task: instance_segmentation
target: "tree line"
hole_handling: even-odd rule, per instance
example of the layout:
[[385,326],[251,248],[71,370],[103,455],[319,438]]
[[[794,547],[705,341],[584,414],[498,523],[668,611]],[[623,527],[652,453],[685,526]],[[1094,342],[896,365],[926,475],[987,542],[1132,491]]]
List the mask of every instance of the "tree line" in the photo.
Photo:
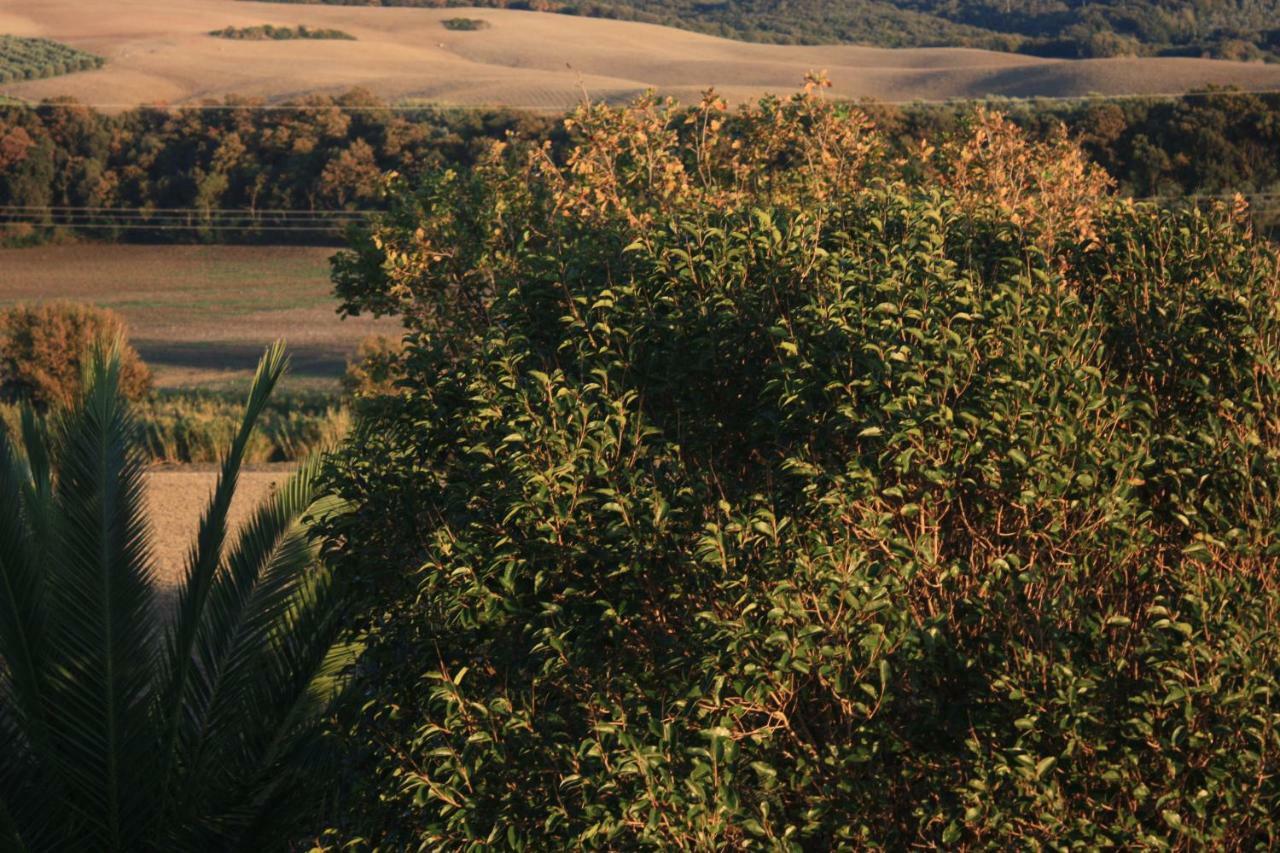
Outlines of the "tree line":
[[291,27],[265,24],[247,27],[236,27],[229,25],[221,29],[212,31],[211,35],[227,39],[259,41],[266,40],[355,40],[355,37],[341,30],[330,28],[313,28],[301,25]]
[[553,119],[502,110],[395,110],[365,92],[307,98],[284,107],[267,107],[260,101],[237,99],[190,109],[141,108],[110,116],[64,99],[35,106],[0,108],[0,199],[9,242],[45,240],[61,226],[109,240],[172,241],[246,239],[277,242],[308,242],[332,232],[331,222],[344,220],[322,214],[369,209],[378,205],[385,171],[417,174],[473,162],[482,140],[516,136],[549,136],[555,134]]
[[[307,242],[338,235],[339,227],[382,205],[385,172],[412,176],[471,165],[492,141],[508,138],[547,140],[555,157],[569,139],[561,118],[504,110],[397,109],[363,91],[335,97],[314,97],[278,108],[243,99],[184,109],[141,108],[110,116],[69,101],[0,108],[0,213],[7,243],[38,242],[68,229],[98,239],[129,241],[218,241]],[[1043,138],[1061,124],[1114,179],[1122,194],[1165,198],[1242,193],[1252,198],[1264,225],[1275,224],[1269,196],[1280,193],[1280,95],[1215,91],[1173,99],[1138,99],[1086,102],[1004,102],[1000,109],[1034,137]],[[958,133],[973,116],[969,104],[899,106],[863,103],[891,144],[905,152],[923,138],[937,139]]]

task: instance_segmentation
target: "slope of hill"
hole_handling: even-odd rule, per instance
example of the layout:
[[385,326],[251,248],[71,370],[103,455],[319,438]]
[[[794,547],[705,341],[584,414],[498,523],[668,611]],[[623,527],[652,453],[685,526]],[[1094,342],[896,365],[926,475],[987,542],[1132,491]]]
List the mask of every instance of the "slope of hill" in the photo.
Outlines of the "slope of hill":
[[[534,8],[572,14],[656,23],[755,42],[807,44],[860,43],[881,46],[967,46],[1018,51],[1036,55],[1080,58],[1125,55],[1172,55],[1238,59],[1280,59],[1280,2],[1276,0],[1238,0],[1228,3],[1188,3],[1177,0],[1096,0],[1087,3],[1068,0],[861,0],[599,0],[488,0],[484,5],[512,8]],[[284,3],[434,7],[456,5],[455,0],[273,0]]]
[[[1188,59],[1112,59],[1065,61],[970,49],[886,49],[849,46],[795,46],[748,44],[647,24],[498,9],[477,9],[468,14],[491,25],[479,31],[452,31],[442,24],[455,10],[267,4],[221,0],[118,0],[113,16],[87,14],[87,0],[18,0],[0,15],[0,30],[57,39],[108,58],[106,68],[65,78],[5,85],[0,93],[33,100],[67,94],[89,104],[120,107],[153,102],[184,103],[236,93],[273,100],[364,86],[384,98],[470,105],[493,104],[559,111],[579,101],[584,91],[596,99],[624,101],[649,88],[688,100],[712,85],[734,100],[793,90],[808,70],[827,68],[837,96],[895,101],[976,97],[981,95],[1042,96],[1179,92],[1213,83],[1255,89],[1280,88],[1280,66]],[[208,35],[213,28],[266,24],[342,29],[358,41],[231,42]]]

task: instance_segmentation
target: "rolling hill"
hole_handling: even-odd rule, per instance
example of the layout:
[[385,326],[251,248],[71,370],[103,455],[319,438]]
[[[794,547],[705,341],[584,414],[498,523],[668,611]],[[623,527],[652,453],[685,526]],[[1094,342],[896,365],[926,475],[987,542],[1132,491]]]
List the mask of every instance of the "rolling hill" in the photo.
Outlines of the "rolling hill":
[[[936,100],[997,95],[1020,97],[1175,93],[1212,84],[1258,90],[1280,88],[1280,65],[1164,57],[1063,60],[966,48],[887,49],[847,45],[812,46],[752,44],[644,23],[501,9],[476,9],[466,13],[490,25],[475,31],[447,30],[442,21],[457,16],[457,9],[288,5],[217,0],[115,0],[112,15],[93,14],[91,0],[16,0],[0,11],[0,32],[53,39],[107,58],[106,68],[52,79],[0,86],[0,94],[32,100],[67,95],[103,108],[123,108],[141,103],[187,103],[237,94],[277,100],[362,86],[387,99],[561,110],[583,97],[623,102],[648,88],[689,101],[712,85],[733,100],[795,90],[808,70],[827,69],[835,96],[893,101]],[[212,29],[266,25],[335,28],[351,34],[356,41],[230,41],[209,36]]]
[[[1280,0],[1242,0],[1190,3],[1180,0],[982,0],[638,0],[485,0],[484,5],[508,8],[534,8],[571,14],[659,23],[747,41],[801,44],[858,43],[889,47],[922,46],[970,46],[1068,58],[1092,58],[1123,55],[1167,55],[1238,59],[1280,59]],[[429,7],[457,5],[457,0],[272,0],[285,3]]]

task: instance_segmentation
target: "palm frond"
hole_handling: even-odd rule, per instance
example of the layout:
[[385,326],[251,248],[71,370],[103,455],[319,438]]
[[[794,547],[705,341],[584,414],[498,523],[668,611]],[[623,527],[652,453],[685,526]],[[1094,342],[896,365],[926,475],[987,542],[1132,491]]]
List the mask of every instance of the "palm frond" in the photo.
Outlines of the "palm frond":
[[224,732],[223,719],[238,703],[246,678],[256,677],[252,659],[270,643],[274,628],[313,555],[298,521],[312,502],[317,465],[308,463],[277,492],[261,504],[247,522],[227,558],[224,570],[215,577],[198,630],[194,652],[195,662],[180,742],[185,754],[182,762],[190,769],[201,764],[200,754]]
[[51,727],[56,744],[53,757],[71,810],[81,822],[77,829],[82,847],[136,850],[145,835],[154,801],[155,772],[147,764],[156,753],[151,722],[154,624],[151,557],[143,491],[144,464],[137,440],[137,426],[119,390],[120,352],[118,344],[94,352],[86,388],[75,406],[59,417],[56,427],[60,461],[53,499],[55,510],[49,568],[51,683]]
[[5,758],[0,763],[0,850],[7,851],[69,849],[70,844],[65,823],[58,818],[58,807],[62,801],[60,783],[39,761],[40,749],[37,744],[48,744],[48,738],[40,731],[31,732],[31,721],[22,719],[17,715],[14,698],[8,685],[0,684],[0,754]]
[[[304,514],[326,509],[333,501],[315,501],[318,460],[311,460],[256,512],[242,530],[212,588],[196,644],[197,664],[183,722],[182,755],[184,799],[211,816],[203,830],[222,839],[234,837],[258,815],[261,785],[245,785],[245,780],[257,777],[260,764],[282,725],[295,728],[291,708],[326,660],[334,639],[333,598],[313,588],[325,573],[315,566],[317,555]],[[302,664],[309,672],[281,675],[272,650],[283,642],[282,632],[312,653]],[[300,601],[331,610],[322,622],[308,623],[306,638],[293,633]]]
[[[272,641],[255,660],[259,675],[248,684],[255,692],[245,697],[245,709],[253,709],[258,719],[227,760],[243,781],[241,791],[252,793],[254,799],[237,803],[239,814],[227,814],[226,821],[275,813],[284,808],[299,777],[322,765],[325,754],[319,739],[323,711],[328,709],[354,659],[353,647],[334,647],[342,626],[342,586],[328,570],[319,566],[296,587],[272,634]],[[251,846],[252,834],[262,829],[261,821],[238,821],[241,844]]]
[[[0,849],[22,849],[24,837],[33,841],[50,839],[54,822],[48,819],[48,796],[56,784],[41,771],[33,755],[51,742],[47,722],[47,620],[43,579],[28,520],[29,470],[10,443],[6,431],[0,428],[0,504],[7,510],[0,514],[0,755],[5,756],[0,763]],[[37,778],[42,785],[27,784]]]
[[[278,342],[266,351],[257,368],[246,403],[245,412],[237,435],[224,458],[216,486],[201,520],[196,540],[188,555],[186,572],[179,591],[177,611],[167,635],[160,696],[160,714],[163,727],[165,756],[176,757],[180,751],[178,743],[183,725],[183,706],[198,686],[193,684],[198,669],[196,648],[204,612],[220,566],[227,533],[227,518],[245,451],[257,421],[280,377],[288,367],[283,344]],[[165,771],[166,778],[171,777],[176,768],[171,764]]]
[[47,424],[30,405],[24,405],[21,409],[21,431],[31,491],[30,497],[45,502],[52,496],[52,470],[50,440]]
[[13,853],[25,853],[29,849],[24,840],[21,832],[10,810],[2,799],[0,801],[0,848],[13,851]]
[[15,711],[35,725],[40,726],[44,717],[45,669],[47,618],[44,583],[38,554],[39,548],[32,531],[32,514],[40,515],[43,507],[31,507],[29,496],[33,492],[29,469],[17,455],[4,430],[0,430],[0,502],[6,509],[0,513],[0,669]]
[[13,445],[6,431],[0,429],[0,504],[8,510],[0,515],[0,756],[0,849],[56,849],[67,846],[67,826],[58,817],[58,805],[63,799],[63,786],[54,769],[42,764],[37,757],[52,753],[54,740],[48,721],[57,710],[49,695],[49,620],[46,569],[52,522],[51,485],[47,437],[44,425],[29,407],[23,406],[21,428],[22,448]]

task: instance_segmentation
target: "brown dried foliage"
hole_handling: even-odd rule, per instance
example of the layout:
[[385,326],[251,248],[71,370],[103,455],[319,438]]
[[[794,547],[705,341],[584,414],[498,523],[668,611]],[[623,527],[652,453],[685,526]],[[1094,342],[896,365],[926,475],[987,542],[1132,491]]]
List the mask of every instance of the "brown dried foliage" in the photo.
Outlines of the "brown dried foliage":
[[[60,407],[71,402],[81,387],[82,373],[93,347],[99,343],[125,337],[126,328],[123,319],[113,311],[72,302],[55,302],[38,305],[22,305],[0,312],[0,394],[9,399],[25,399],[40,407]],[[122,349],[122,374],[120,386],[129,399],[137,400],[146,396],[151,386],[150,371],[133,348],[126,345]]]

